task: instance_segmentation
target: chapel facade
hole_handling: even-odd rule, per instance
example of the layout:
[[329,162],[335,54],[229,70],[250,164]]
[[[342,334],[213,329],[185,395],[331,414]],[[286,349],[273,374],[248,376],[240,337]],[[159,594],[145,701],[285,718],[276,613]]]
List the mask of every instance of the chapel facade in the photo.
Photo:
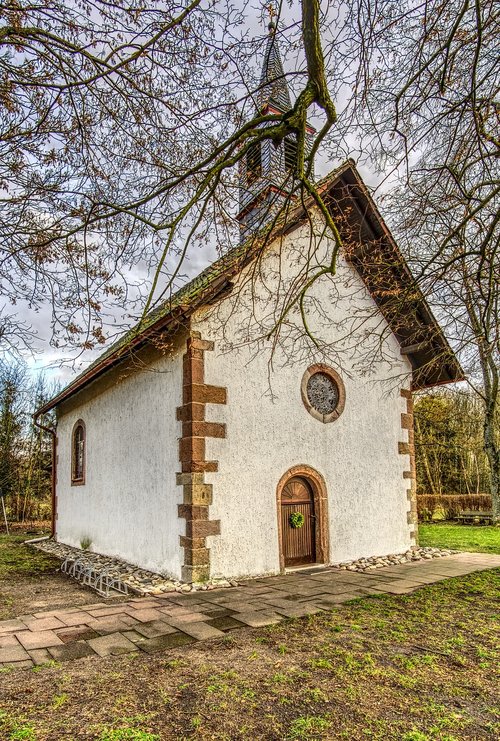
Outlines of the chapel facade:
[[[398,314],[390,309],[390,297],[412,285],[411,273],[352,161],[345,162],[317,185],[347,245],[356,234],[355,247],[339,254],[335,279],[327,275],[313,283],[303,309],[311,335],[322,339],[319,347],[304,339],[304,317],[297,305],[282,321],[279,307],[306,273],[328,262],[335,244],[319,227],[319,239],[298,202],[263,247],[249,246],[248,236],[283,197],[282,180],[292,166],[296,143],[290,138],[276,148],[269,142],[248,153],[240,174],[241,243],[178,292],[172,300],[149,316],[145,326],[121,339],[38,413],[57,408],[54,538],[77,548],[86,539],[92,549],[187,582],[275,574],[289,568],[337,563],[358,558],[404,552],[416,543],[416,494],[412,391],[461,379],[462,372],[422,294],[412,286],[410,310]],[[288,111],[291,102],[274,31],[270,29],[263,67],[260,105],[263,110]],[[277,320],[280,324],[279,342],[267,339]]]

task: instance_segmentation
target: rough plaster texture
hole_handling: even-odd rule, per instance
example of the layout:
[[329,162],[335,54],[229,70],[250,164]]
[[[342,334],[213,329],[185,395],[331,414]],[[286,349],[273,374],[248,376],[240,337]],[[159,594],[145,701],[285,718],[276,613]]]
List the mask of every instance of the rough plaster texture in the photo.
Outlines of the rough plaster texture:
[[[56,534],[59,541],[78,547],[83,537],[91,538],[93,551],[123,558],[144,568],[165,573],[176,578],[180,577],[182,553],[178,537],[184,532],[185,522],[178,519],[177,506],[182,500],[182,491],[176,484],[175,473],[179,470],[178,453],[178,439],[181,433],[175,410],[182,402],[182,348],[172,355],[161,357],[124,379],[118,373],[105,390],[92,397],[92,389],[86,392],[87,401],[75,398],[68,411],[61,410],[57,425],[58,449]],[[87,440],[85,486],[71,486],[71,436],[74,423],[80,418],[85,421]]]
[[[398,441],[406,441],[408,433],[401,429],[401,413],[406,410],[406,400],[400,397],[400,388],[409,388],[411,368],[355,270],[340,258],[335,283],[326,277],[314,285],[307,306],[307,318],[316,336],[326,343],[336,342],[334,358],[307,349],[297,311],[291,311],[270,368],[270,342],[247,342],[262,332],[262,323],[269,325],[291,280],[297,275],[311,244],[304,229],[296,230],[261,262],[262,283],[250,285],[251,266],[240,277],[236,292],[239,299],[227,298],[214,309],[199,311],[193,319],[193,328],[216,343],[214,352],[207,353],[205,382],[227,386],[227,406],[213,409],[207,404],[207,418],[227,423],[227,439],[207,439],[207,458],[219,461],[219,473],[206,475],[214,487],[210,518],[221,520],[221,535],[207,538],[211,553],[211,575],[231,577],[279,572],[276,490],[279,479],[290,467],[302,464],[313,467],[324,477],[328,491],[330,563],[362,557],[403,551],[411,546],[404,470],[409,468],[408,456],[398,454]],[[327,362],[342,375],[346,391],[345,409],[339,419],[326,425],[316,420],[306,410],[301,399],[301,378],[308,366],[316,362]],[[250,307],[258,318],[250,319]]]

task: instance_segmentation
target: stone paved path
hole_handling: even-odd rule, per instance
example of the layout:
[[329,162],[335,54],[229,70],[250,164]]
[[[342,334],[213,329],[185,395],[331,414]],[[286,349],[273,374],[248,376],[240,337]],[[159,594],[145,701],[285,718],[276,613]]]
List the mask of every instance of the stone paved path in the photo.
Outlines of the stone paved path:
[[461,553],[448,557],[392,566],[363,573],[327,568],[312,568],[278,576],[250,580],[235,588],[194,592],[185,594],[173,593],[131,600],[113,605],[98,602],[82,606],[20,616],[12,620],[0,621],[0,666],[27,668],[53,660],[66,661],[93,655],[105,656],[140,651],[151,653],[197,641],[223,636],[228,631],[246,626],[257,627],[269,625],[288,617],[300,617],[331,609],[348,600],[371,594],[406,594],[422,586],[449,578],[500,566],[500,555]]

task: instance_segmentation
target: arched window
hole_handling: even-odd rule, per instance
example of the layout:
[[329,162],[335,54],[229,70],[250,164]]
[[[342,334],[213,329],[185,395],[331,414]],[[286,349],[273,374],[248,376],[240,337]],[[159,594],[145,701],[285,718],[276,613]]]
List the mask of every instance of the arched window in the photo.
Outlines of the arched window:
[[72,485],[80,485],[85,483],[86,436],[85,425],[82,420],[78,420],[75,424],[72,435]]

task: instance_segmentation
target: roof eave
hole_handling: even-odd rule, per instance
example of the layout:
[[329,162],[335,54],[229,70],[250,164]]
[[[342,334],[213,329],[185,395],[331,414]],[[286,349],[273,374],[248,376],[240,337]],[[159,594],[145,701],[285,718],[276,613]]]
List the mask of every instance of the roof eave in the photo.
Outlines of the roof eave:
[[[424,317],[426,327],[432,330],[432,356],[420,353],[413,353],[408,356],[412,365],[414,377],[413,389],[429,388],[440,385],[458,382],[465,380],[465,374],[459,362],[450,346],[425,297],[421,290],[415,286],[418,296],[418,306]],[[410,282],[415,281],[404,258],[368,189],[361,178],[353,160],[349,160],[336,173],[336,177],[331,180],[325,179],[325,190],[333,189],[340,183],[344,183],[348,187],[357,189],[355,194],[350,191],[352,197],[362,198],[363,205],[359,212],[365,216],[369,213],[371,228],[378,227],[380,231],[379,235],[386,240],[393,253],[398,259],[398,267],[405,275]],[[376,301],[379,309],[384,313],[382,306]],[[436,372],[436,364],[439,364],[439,372]],[[400,339],[394,331],[395,336]]]

